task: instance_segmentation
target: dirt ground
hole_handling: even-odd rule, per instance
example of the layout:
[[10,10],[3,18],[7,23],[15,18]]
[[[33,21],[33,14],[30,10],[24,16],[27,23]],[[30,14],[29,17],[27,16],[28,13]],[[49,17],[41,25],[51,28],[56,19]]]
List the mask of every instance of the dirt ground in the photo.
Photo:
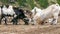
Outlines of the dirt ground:
[[0,34],[60,34],[60,25],[0,25]]
[[[60,22],[59,24],[60,19],[58,19],[58,24],[54,25],[44,24],[46,25],[25,25],[21,24],[17,25],[7,24],[9,25],[3,25],[5,24],[0,25],[0,34],[60,34]],[[20,23],[22,23],[21,21]]]

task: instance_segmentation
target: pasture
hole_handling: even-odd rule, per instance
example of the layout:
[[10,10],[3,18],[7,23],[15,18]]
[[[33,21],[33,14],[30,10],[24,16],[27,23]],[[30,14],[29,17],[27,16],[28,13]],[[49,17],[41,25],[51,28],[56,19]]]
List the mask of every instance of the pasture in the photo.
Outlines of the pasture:
[[60,23],[60,18],[59,16],[58,23],[59,24],[54,25],[49,25],[49,23],[47,23],[44,25],[22,25],[24,24],[22,20],[19,20],[19,24],[17,25],[11,25],[13,24],[8,22],[8,25],[4,25],[3,22],[0,26],[0,34],[60,34],[60,25],[59,21]]
[[[10,0],[0,0],[0,34],[60,34],[60,2],[59,4],[60,0],[50,0],[52,1],[48,0],[12,0],[14,1]],[[51,18],[52,18],[52,19],[51,20]],[[50,20],[49,21],[49,19],[50,19]]]

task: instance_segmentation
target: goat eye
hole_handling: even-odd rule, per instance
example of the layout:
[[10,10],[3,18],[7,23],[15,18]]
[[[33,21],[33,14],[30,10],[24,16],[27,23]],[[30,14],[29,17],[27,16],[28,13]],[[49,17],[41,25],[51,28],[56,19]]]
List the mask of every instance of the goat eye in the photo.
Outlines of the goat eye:
[[45,23],[47,23],[46,21]]

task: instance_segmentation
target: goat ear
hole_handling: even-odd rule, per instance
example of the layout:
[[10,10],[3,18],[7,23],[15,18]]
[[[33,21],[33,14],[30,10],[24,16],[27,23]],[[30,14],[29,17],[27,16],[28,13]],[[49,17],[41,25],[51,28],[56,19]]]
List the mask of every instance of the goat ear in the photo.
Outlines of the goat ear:
[[9,6],[10,5],[6,5],[7,9]]

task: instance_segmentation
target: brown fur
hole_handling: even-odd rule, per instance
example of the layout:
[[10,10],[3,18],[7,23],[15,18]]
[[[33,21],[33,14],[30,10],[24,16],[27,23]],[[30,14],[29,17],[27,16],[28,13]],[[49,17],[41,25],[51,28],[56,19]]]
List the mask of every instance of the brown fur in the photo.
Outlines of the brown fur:
[[40,25],[42,24],[42,21],[40,17],[36,17],[37,19],[36,18],[36,23]]
[[42,25],[46,22],[44,21],[50,18],[52,18],[54,17],[52,16],[48,18],[45,18],[43,21],[40,17],[37,16],[36,19],[37,17],[36,22],[37,24]]

